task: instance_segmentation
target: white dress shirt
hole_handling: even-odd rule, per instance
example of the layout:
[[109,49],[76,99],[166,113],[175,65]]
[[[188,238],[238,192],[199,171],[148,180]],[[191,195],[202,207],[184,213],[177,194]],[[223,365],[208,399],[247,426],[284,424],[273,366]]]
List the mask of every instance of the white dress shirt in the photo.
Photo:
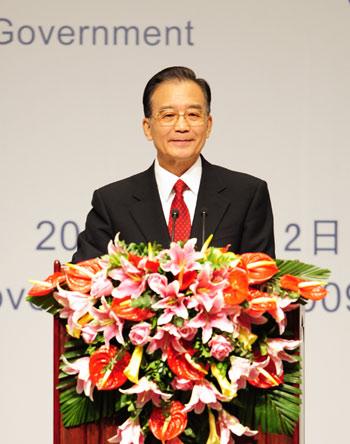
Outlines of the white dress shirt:
[[155,177],[164,214],[166,222],[169,223],[169,218],[171,206],[175,193],[173,189],[176,182],[179,179],[183,180],[186,184],[188,188],[183,194],[184,200],[188,208],[192,224],[194,215],[199,189],[202,172],[202,162],[199,156],[195,163],[180,177],[177,176],[160,166],[157,157],[155,160]]

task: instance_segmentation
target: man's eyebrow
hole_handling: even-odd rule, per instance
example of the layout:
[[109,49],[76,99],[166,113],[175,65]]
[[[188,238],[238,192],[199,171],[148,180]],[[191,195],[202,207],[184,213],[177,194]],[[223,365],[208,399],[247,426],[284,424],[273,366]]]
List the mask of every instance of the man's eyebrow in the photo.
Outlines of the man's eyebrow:
[[[166,110],[173,110],[177,108],[171,105],[166,105],[161,107],[160,107],[158,111],[159,112]],[[193,108],[201,110],[204,108],[202,105],[198,104],[191,104],[186,107],[186,109],[190,109]]]

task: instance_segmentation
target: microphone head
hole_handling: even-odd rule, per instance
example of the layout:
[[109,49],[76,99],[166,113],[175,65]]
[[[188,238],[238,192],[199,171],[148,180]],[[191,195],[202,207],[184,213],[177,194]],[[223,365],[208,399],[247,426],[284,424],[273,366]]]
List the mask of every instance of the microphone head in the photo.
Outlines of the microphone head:
[[208,214],[206,206],[205,208],[204,206],[201,210],[201,216],[207,215]]
[[179,210],[177,209],[173,209],[171,213],[171,217],[174,219],[178,218],[179,216]]

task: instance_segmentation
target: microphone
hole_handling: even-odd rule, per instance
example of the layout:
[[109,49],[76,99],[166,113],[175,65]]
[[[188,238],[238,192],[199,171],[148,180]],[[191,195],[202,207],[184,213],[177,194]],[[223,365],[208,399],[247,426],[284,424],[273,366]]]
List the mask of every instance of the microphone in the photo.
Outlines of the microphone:
[[171,214],[172,224],[171,241],[172,242],[174,241],[175,237],[175,230],[176,222],[179,216],[179,210],[177,209],[172,209]]
[[203,246],[206,239],[205,240],[206,224],[206,218],[208,214],[206,209],[205,207],[201,209],[202,226],[202,246]]

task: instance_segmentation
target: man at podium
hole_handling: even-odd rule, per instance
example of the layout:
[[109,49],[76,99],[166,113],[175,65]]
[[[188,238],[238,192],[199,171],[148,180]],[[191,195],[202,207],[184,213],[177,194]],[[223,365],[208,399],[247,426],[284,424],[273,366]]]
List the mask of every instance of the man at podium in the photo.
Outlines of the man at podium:
[[203,148],[212,128],[212,117],[210,113],[211,91],[207,82],[199,77],[189,68],[177,66],[164,69],[153,76],[146,85],[143,96],[144,117],[143,128],[146,138],[153,143],[156,150],[155,162],[145,171],[102,187],[93,193],[92,208],[87,217],[85,230],[78,236],[78,248],[72,259],[76,262],[105,254],[108,242],[120,231],[120,238],[128,242],[157,242],[167,247],[171,240],[185,240],[196,237],[199,247],[209,235],[213,233],[212,246],[225,246],[230,243],[232,251],[238,253],[259,251],[274,256],[273,216],[266,182],[253,176],[210,164],[201,154]]

